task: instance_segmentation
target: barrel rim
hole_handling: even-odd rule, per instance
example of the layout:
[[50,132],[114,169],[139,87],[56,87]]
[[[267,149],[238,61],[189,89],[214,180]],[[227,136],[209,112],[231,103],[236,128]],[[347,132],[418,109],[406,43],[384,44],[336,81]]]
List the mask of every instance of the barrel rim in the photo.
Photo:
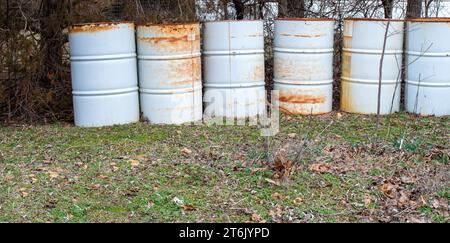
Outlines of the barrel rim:
[[275,21],[334,21],[332,22],[336,21],[335,19],[331,18],[302,18],[290,17],[287,17],[283,18],[276,18]]
[[[124,24],[127,25],[132,25],[133,29],[135,26],[135,22],[131,21],[114,21],[108,22],[104,21],[106,22],[95,22],[81,23],[73,24],[70,26],[69,27],[69,32],[77,32],[76,29],[86,27],[90,27],[109,26],[116,26]],[[80,30],[80,32],[84,32],[82,31]]]
[[255,20],[247,20],[243,19],[245,20],[223,20],[211,21],[207,21],[201,22],[205,24],[222,23],[234,23],[232,22],[238,23],[255,22],[263,22],[265,21],[261,19]]
[[439,17],[437,18],[414,18],[406,19],[407,22],[420,22],[437,23],[446,23],[450,22],[450,17]]
[[82,23],[72,24],[71,27],[86,26],[90,26],[107,25],[111,25],[128,24],[135,24],[135,22],[133,21],[103,21],[101,22],[90,22]]
[[195,21],[191,21],[189,22],[164,22],[160,23],[154,22],[138,22],[136,23],[136,27],[145,27],[164,26],[193,26],[200,25],[200,22]]
[[374,22],[405,22],[405,20],[403,19],[398,19],[380,18],[344,18],[344,21],[357,21]]

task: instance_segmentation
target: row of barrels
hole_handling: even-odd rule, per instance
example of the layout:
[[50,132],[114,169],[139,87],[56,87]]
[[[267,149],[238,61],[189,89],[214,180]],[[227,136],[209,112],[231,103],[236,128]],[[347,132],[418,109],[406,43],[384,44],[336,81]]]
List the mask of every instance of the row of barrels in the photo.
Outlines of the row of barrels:
[[[248,118],[262,115],[266,108],[264,45],[264,30],[262,21],[221,21],[204,23],[202,32],[199,23],[165,24],[104,23],[73,25],[69,30],[75,122],[77,126],[92,127],[131,123],[139,120],[140,116],[154,124],[179,124],[200,121],[205,117]],[[334,19],[280,19],[275,21],[274,58],[274,90],[280,91],[277,101],[282,111],[291,114],[324,114],[332,111],[333,93]],[[384,39],[387,24],[387,20],[349,19],[345,21],[344,36],[341,106],[343,111],[367,114],[377,113],[380,58],[384,56],[381,84],[381,114],[389,114],[400,110],[401,70],[403,58],[404,21],[390,21],[386,43]],[[446,38],[450,36],[450,20],[417,20],[408,24],[408,37],[406,97],[407,111],[425,115],[450,115],[450,44]]]

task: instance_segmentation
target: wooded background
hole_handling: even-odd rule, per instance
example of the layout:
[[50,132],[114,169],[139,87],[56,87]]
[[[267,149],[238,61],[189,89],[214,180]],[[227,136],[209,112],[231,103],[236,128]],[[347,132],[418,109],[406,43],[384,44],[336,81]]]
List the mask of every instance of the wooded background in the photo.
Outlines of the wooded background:
[[[208,21],[230,19],[264,19],[266,27],[266,81],[269,89],[272,81],[272,55],[273,19],[277,17],[324,17],[336,19],[336,47],[341,47],[342,20],[347,17],[385,18],[400,17],[412,18],[417,17],[438,17],[443,1],[439,0],[375,0],[369,1],[347,0],[190,0],[26,0],[1,0],[0,8],[0,122],[31,122],[71,121],[73,117],[71,88],[70,67],[68,52],[68,36],[67,27],[75,23],[102,21],[172,22],[195,21]],[[339,102],[340,52],[340,48],[336,48],[335,63],[335,103]]]

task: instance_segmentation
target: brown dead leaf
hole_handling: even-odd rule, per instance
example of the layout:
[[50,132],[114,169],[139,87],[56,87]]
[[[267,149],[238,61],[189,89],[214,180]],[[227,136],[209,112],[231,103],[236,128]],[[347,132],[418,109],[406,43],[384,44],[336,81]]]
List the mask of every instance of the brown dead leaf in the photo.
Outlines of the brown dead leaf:
[[367,210],[370,206],[372,202],[372,200],[370,196],[366,196],[365,198],[364,196],[364,205]]
[[337,118],[338,120],[342,119],[343,116],[342,113],[337,113]]
[[263,223],[265,222],[259,214],[255,213],[254,212],[251,216],[251,220],[254,222]]
[[181,205],[180,207],[185,211],[196,211],[196,208],[192,205]]
[[396,198],[397,194],[397,191],[393,184],[387,183],[386,183],[379,187],[379,190],[384,193],[385,196],[392,199]]
[[182,155],[188,156],[192,154],[192,150],[188,149],[189,148],[185,148],[180,151],[184,154]]
[[266,178],[265,180],[269,183],[277,186],[281,186],[281,182],[273,180]]
[[59,177],[57,176],[59,176],[57,172],[52,171],[48,171],[48,173],[50,177],[50,179],[55,179]]
[[28,196],[30,194],[28,193],[26,188],[22,188],[18,191],[20,191],[22,197],[24,198]]
[[95,184],[91,186],[91,189],[94,190],[98,190],[102,187],[101,186],[100,184]]
[[279,193],[276,192],[272,194],[272,198],[278,200],[283,200],[284,198],[284,196]]
[[294,199],[293,203],[298,206],[302,204],[303,203],[303,199],[299,197],[295,199]]
[[138,167],[140,163],[138,160],[130,160],[128,161],[132,167]]
[[283,156],[282,155],[278,155],[276,158],[275,163],[274,170],[275,168],[275,173],[274,178],[279,179],[285,179],[289,178],[294,171],[295,169],[294,164],[292,161],[288,160]]
[[319,173],[327,173],[331,171],[331,167],[327,164],[323,163],[317,163],[319,164],[314,164],[309,167],[309,168],[312,172]]

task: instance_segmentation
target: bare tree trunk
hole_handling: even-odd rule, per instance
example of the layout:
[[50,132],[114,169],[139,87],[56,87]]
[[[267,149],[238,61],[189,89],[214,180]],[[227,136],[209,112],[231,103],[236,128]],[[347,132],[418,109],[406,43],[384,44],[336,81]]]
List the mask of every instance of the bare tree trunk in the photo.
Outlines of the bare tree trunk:
[[431,5],[434,1],[435,0],[425,0],[425,12],[424,14],[426,18],[428,18],[430,14],[429,13]]
[[385,54],[390,25],[390,21],[388,21],[386,27],[383,44],[383,48],[381,57],[380,61],[379,70],[379,75],[378,92],[377,109],[376,128],[376,133],[378,134],[380,124],[381,104],[382,81],[383,77],[383,67]]
[[422,6],[423,0],[408,0],[407,3],[406,18],[420,18],[422,13]]
[[64,24],[61,18],[64,14],[64,8],[66,0],[42,0],[40,12],[40,33],[41,37],[40,42],[40,49],[42,57],[42,73],[39,79],[43,87],[48,87],[52,78],[57,78],[54,76],[59,73],[57,69],[62,66],[62,47],[65,42],[63,34],[63,26]]
[[384,10],[385,18],[390,18],[388,19],[392,18],[393,8],[393,6],[394,0],[382,0],[382,2]]
[[288,13],[289,17],[305,18],[305,4],[304,0],[287,0],[288,2]]
[[278,15],[281,19],[282,18],[288,17],[288,0],[279,0],[278,3]]
[[233,0],[233,2],[236,12],[236,19],[238,20],[242,20],[244,19],[245,11],[245,5],[243,0]]
[[283,17],[298,18],[304,18],[305,16],[305,4],[304,0],[279,0],[279,16],[283,18]]

